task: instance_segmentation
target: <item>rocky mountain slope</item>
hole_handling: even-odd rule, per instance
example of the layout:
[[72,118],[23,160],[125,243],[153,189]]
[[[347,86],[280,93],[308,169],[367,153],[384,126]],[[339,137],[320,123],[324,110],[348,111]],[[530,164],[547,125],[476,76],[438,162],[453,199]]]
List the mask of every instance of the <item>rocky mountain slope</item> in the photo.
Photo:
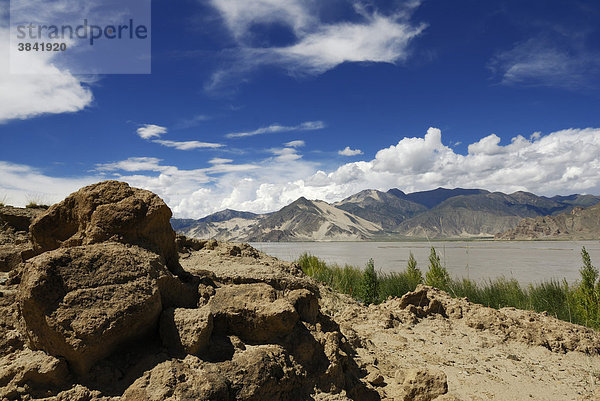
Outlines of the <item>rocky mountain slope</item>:
[[427,206],[407,200],[392,194],[374,190],[366,190],[358,193],[339,202],[333,204],[334,207],[344,210],[354,215],[375,223],[381,226],[382,230],[393,230],[402,222],[427,210]]
[[247,238],[257,241],[306,240],[317,240],[332,239],[341,240],[366,239],[383,229],[376,223],[369,221],[322,201],[311,201],[302,197],[279,211],[268,215],[262,219],[247,231]]
[[576,207],[568,213],[562,213],[557,215],[523,219],[518,223],[517,227],[497,235],[496,239],[513,240],[554,239],[585,240],[595,240],[600,239],[600,203],[586,208]]
[[[151,400],[306,400],[328,401],[521,399],[542,400],[594,400],[600,395],[600,333],[540,314],[512,309],[493,310],[424,286],[405,296],[367,307],[306,277],[297,266],[262,254],[248,245],[177,237],[169,225],[170,211],[156,195],[112,181],[86,187],[37,216],[6,209],[0,236],[4,245],[17,247],[21,260],[0,273],[0,400],[84,401]],[[21,223],[5,223],[21,217]]]
[[462,195],[451,197],[443,201],[434,208],[400,224],[396,231],[406,236],[435,238],[446,237],[488,237],[515,227],[520,220],[525,217],[533,217],[550,214],[571,207],[549,199],[524,192],[518,192],[508,195],[499,192],[468,195]]
[[448,189],[440,187],[434,190],[416,192],[407,194],[399,189],[395,188],[389,190],[388,193],[396,196],[399,198],[404,199],[423,205],[428,209],[434,208],[435,207],[447,199],[457,196],[462,196],[475,195],[489,193],[489,191],[478,189],[464,189],[462,188]]
[[588,195],[559,196],[551,198],[537,196],[526,192],[517,192],[509,195],[501,193],[475,189],[449,189],[439,188],[435,190],[406,194],[398,189],[392,189],[387,192],[365,190],[333,204],[301,198],[277,212],[261,215],[228,210],[214,214],[199,220],[173,220],[173,226],[178,232],[192,237],[242,241],[301,241],[424,238],[453,238],[492,237],[496,234],[516,227],[523,218],[557,214],[577,206],[587,206],[600,202],[600,197]]

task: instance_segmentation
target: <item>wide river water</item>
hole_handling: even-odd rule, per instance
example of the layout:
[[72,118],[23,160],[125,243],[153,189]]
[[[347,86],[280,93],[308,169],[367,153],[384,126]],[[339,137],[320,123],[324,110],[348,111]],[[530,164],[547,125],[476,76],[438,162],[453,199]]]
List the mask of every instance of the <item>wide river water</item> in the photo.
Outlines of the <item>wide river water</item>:
[[377,270],[388,271],[401,271],[405,269],[410,252],[413,253],[421,270],[426,272],[431,245],[435,248],[441,260],[452,276],[483,280],[499,277],[514,278],[523,284],[533,283],[553,279],[566,279],[571,283],[579,279],[579,270],[582,264],[581,257],[581,247],[585,246],[591,257],[593,265],[600,267],[600,241],[470,241],[466,242],[449,241],[445,242],[288,242],[251,243],[254,247],[271,255],[291,262],[304,252],[320,257],[328,262],[341,265],[348,264],[364,267],[369,258],[373,258]]

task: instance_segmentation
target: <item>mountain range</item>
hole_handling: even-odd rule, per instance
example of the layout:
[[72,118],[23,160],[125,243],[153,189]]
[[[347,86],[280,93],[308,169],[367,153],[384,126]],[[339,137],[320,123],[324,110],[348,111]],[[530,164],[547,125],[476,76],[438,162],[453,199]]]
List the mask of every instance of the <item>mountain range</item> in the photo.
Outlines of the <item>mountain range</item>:
[[374,190],[365,190],[332,204],[319,200],[309,200],[303,197],[275,212],[264,214],[257,214],[226,209],[198,220],[186,219],[172,219],[172,225],[176,231],[192,237],[251,242],[288,241],[320,241],[324,240],[339,241],[400,239],[489,238],[516,228],[523,219],[558,215],[600,203],[600,196],[580,195],[545,197],[526,192],[507,194],[479,189],[453,189],[439,188],[434,190],[410,193],[395,188],[385,192]]

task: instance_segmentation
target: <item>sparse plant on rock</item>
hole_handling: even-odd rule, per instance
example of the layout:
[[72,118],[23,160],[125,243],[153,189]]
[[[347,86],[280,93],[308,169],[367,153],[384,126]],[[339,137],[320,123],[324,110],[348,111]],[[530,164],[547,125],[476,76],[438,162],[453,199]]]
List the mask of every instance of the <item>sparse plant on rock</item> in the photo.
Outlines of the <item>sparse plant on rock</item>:
[[448,272],[446,268],[442,266],[440,259],[436,252],[434,247],[431,247],[431,250],[429,258],[429,269],[425,276],[425,284],[441,289],[448,289],[451,280]]

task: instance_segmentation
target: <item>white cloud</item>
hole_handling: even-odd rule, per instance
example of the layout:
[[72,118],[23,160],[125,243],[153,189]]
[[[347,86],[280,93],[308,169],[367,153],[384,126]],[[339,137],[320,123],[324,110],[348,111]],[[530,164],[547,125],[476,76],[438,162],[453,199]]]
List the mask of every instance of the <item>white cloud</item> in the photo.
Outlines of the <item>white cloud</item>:
[[153,140],[152,142],[168,147],[171,147],[180,150],[190,150],[204,148],[212,148],[210,149],[218,148],[226,146],[218,143],[212,143],[196,141],[182,141],[160,140]]
[[167,133],[168,131],[166,127],[164,127],[152,124],[145,124],[136,130],[137,134],[143,139],[159,138],[162,135]]
[[339,155],[351,157],[351,156],[362,155],[363,153],[363,151],[359,149],[352,150],[348,145],[345,149],[338,151],[338,153]]
[[[174,148],[180,150],[184,150],[203,149],[208,148],[212,149],[224,147],[225,145],[217,143],[213,143],[198,141],[178,141],[155,139],[151,142],[162,145],[162,146]],[[160,138],[160,137],[168,132],[168,128],[152,124],[146,124],[136,130],[139,136],[144,139]]]
[[[420,5],[420,1],[411,1],[403,3],[395,3],[393,10],[385,12],[378,9],[371,3],[359,0],[333,5],[333,7],[353,6],[353,17],[345,21],[325,22],[321,20],[325,6],[320,2],[297,0],[212,0],[211,4],[219,13],[236,43],[237,47],[228,53],[232,56],[231,67],[215,72],[206,89],[214,89],[222,85],[230,78],[266,64],[277,65],[295,74],[320,74],[346,62],[380,62],[393,64],[406,60],[409,54],[408,44],[425,29],[425,24],[415,25],[408,21],[413,11]],[[290,43],[285,45],[268,43],[268,38],[260,37],[257,44],[253,42],[256,34],[255,27],[276,26],[290,31]]]
[[600,194],[600,129],[596,128],[562,130],[545,135],[535,134],[528,138],[517,136],[505,144],[493,133],[471,144],[466,155],[457,153],[442,142],[442,132],[431,127],[423,137],[403,138],[397,144],[379,151],[373,159],[347,163],[325,172],[318,163],[302,158],[297,149],[289,147],[271,150],[273,156],[250,164],[232,164],[230,160],[216,159],[206,168],[186,170],[152,157],[139,157],[97,166],[97,175],[80,178],[53,178],[31,167],[0,162],[0,197],[7,193],[10,200],[24,198],[23,194],[33,192],[64,196],[81,186],[102,178],[116,178],[156,192],[169,204],[177,216],[196,218],[227,208],[257,212],[267,212],[279,209],[301,196],[333,202],[367,188],[386,190],[395,186],[407,192],[443,187],[480,188],[508,193],[524,190],[543,195],[582,193]]
[[284,148],[276,149],[271,149],[271,154],[272,152],[276,156],[276,160],[284,162],[287,161],[293,161],[302,158],[302,156],[301,155],[297,153],[297,149],[295,148],[288,147]]
[[211,4],[218,10],[228,28],[235,38],[239,40],[244,40],[248,32],[254,24],[284,23],[289,26],[298,31],[303,31],[306,27],[315,23],[313,15],[311,15],[308,2],[301,0],[211,0]]
[[266,127],[259,128],[255,130],[246,132],[230,133],[225,136],[228,138],[236,138],[247,137],[265,134],[278,133],[296,131],[306,131],[319,130],[325,128],[325,124],[321,121],[308,121],[295,126],[285,126],[278,124],[271,124],[270,126]]
[[93,175],[81,177],[69,178],[62,178],[49,176],[38,169],[25,165],[2,161],[0,161],[0,197],[5,203],[18,206],[23,206],[31,200],[44,204],[51,204],[60,201],[67,195],[77,190],[82,187],[98,181],[102,178],[98,175]]
[[161,159],[150,157],[132,157],[128,159],[123,161],[110,163],[98,164],[96,167],[98,171],[114,171],[121,170],[130,172],[147,171],[164,171],[166,167],[160,166]]
[[407,48],[410,40],[419,35],[425,26],[414,27],[404,23],[397,22],[395,18],[373,15],[366,23],[354,24],[345,23],[319,27],[317,31],[307,35],[295,45],[273,50],[271,62],[286,64],[286,67],[294,71],[300,70],[304,73],[319,74],[331,69],[345,62],[380,62],[393,64],[406,59],[408,55]]
[[305,145],[305,141],[301,140],[293,140],[295,141],[291,141],[284,144],[287,147],[297,148],[298,147],[304,147]]

